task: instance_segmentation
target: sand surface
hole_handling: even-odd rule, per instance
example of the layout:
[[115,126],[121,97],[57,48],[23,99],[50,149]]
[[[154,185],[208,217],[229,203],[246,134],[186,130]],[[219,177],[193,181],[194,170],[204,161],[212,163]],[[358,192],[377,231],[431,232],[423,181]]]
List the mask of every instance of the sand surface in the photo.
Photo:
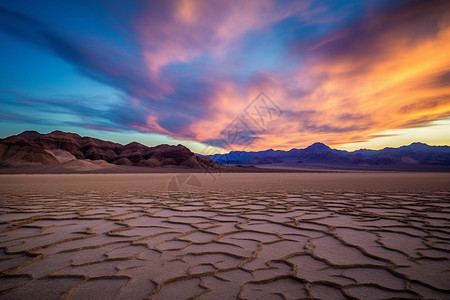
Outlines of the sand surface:
[[294,299],[305,298],[328,299],[449,299],[450,292],[450,173],[340,173],[228,174],[110,174],[24,175],[0,175],[0,299],[237,299]]

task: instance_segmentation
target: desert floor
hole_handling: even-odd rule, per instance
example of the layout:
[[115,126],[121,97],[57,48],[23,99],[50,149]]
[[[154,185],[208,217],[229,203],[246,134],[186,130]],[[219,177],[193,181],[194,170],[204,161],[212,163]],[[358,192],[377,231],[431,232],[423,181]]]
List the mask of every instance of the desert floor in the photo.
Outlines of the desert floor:
[[417,299],[450,299],[450,173],[354,173],[192,174],[128,174],[0,175],[0,299],[222,299],[290,299],[305,298],[338,299],[352,298],[365,299],[400,298]]

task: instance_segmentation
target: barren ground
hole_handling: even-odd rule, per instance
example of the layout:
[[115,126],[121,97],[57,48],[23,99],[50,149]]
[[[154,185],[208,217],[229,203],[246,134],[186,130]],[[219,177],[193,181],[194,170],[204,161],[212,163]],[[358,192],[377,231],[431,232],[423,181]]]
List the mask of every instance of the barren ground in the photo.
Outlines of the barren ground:
[[304,298],[337,299],[353,298],[364,299],[400,298],[417,299],[449,299],[450,292],[450,173],[358,173],[353,173],[143,174],[0,175],[0,299],[7,299],[236,299],[293,299]]

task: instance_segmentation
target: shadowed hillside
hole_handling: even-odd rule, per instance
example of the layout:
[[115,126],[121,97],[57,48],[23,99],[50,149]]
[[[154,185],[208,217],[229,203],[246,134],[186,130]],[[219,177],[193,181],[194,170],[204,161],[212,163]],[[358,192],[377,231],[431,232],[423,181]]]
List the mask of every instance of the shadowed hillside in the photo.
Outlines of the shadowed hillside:
[[[201,156],[197,156],[186,147],[182,145],[173,146],[165,144],[153,147],[149,147],[135,142],[125,145],[88,137],[82,137],[76,134],[57,131],[46,134],[41,134],[35,131],[26,131],[18,135],[0,140],[0,164],[4,166],[47,165],[54,165],[61,164],[67,166],[86,167],[100,168],[117,165],[153,167],[170,166],[181,166],[195,169],[216,168],[217,164],[212,159]],[[75,162],[83,159],[83,163]]]

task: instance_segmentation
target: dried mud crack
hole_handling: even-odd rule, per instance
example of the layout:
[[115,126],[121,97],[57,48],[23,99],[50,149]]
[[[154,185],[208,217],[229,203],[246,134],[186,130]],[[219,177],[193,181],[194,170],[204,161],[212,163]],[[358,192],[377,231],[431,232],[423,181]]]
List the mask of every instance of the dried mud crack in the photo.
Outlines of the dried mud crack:
[[449,299],[450,292],[450,191],[416,192],[375,192],[339,191],[274,190],[203,189],[195,192],[195,198],[154,189],[150,195],[147,191],[91,192],[69,189],[44,190],[3,188],[0,197],[0,299],[273,299]]

